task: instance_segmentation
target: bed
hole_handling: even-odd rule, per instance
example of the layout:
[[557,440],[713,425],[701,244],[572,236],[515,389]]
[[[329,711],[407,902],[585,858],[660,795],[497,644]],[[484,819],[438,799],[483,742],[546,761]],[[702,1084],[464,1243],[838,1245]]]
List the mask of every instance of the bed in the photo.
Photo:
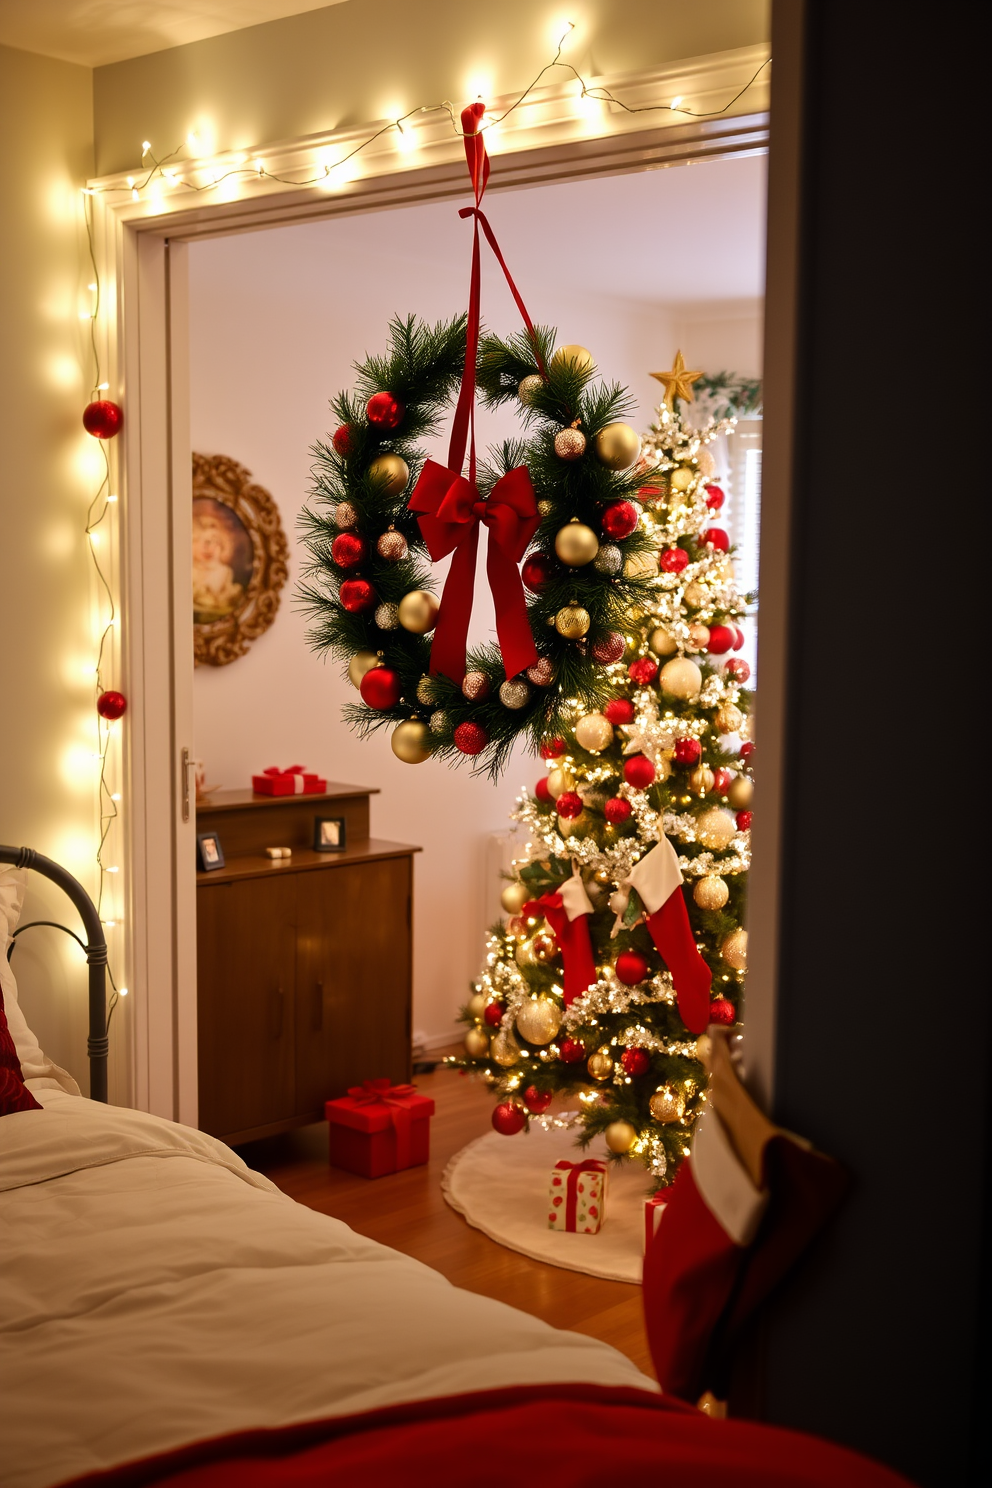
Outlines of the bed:
[[[823,1484],[841,1479],[881,1487],[901,1480],[832,1446],[742,1423],[714,1422],[659,1394],[657,1385],[616,1350],[589,1337],[560,1331],[493,1299],[458,1290],[435,1271],[289,1199],[218,1140],[144,1113],[83,1098],[70,1077],[45,1057],[23,1018],[11,969],[2,957],[2,998],[25,1084],[39,1105],[0,1118],[0,1360],[4,1488],[44,1488],[75,1481],[97,1484],[267,1485],[401,1479],[406,1484],[505,1483],[514,1461],[564,1476],[571,1484],[600,1482],[605,1471],[656,1480],[665,1461],[705,1484]],[[0,865],[0,935],[6,948],[23,900],[25,869]]]

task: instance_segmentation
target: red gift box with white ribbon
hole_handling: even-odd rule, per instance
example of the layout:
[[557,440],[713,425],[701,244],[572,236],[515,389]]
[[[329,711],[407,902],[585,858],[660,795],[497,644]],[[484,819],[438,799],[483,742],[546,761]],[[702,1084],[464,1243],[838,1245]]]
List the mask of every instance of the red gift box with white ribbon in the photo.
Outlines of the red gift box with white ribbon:
[[417,1094],[416,1087],[410,1084],[392,1085],[388,1077],[364,1081],[361,1086],[350,1087],[346,1096],[325,1102],[325,1116],[329,1124],[330,1164],[369,1178],[376,1178],[428,1162],[430,1119],[435,1109],[434,1100]]
[[302,765],[295,764],[287,768],[268,767],[260,774],[252,775],[252,788],[255,793],[273,796],[286,796],[296,794],[317,794],[326,792],[327,779],[305,771]]
[[605,1217],[607,1182],[607,1171],[605,1162],[589,1159],[579,1163],[561,1159],[551,1171],[549,1190],[548,1227],[571,1233],[597,1234]]
[[659,1190],[645,1201],[644,1211],[645,1221],[645,1253],[649,1247],[664,1214],[667,1203],[671,1195],[671,1187]]

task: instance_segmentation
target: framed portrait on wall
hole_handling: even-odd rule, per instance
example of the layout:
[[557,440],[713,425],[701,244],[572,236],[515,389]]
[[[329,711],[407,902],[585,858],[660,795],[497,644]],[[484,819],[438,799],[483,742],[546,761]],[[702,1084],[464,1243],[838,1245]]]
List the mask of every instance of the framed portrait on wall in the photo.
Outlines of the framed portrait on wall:
[[279,608],[280,592],[287,580],[289,550],[276,505],[270,493],[251,481],[251,472],[228,456],[193,454],[192,552],[194,664],[220,666],[236,661],[272,623]]

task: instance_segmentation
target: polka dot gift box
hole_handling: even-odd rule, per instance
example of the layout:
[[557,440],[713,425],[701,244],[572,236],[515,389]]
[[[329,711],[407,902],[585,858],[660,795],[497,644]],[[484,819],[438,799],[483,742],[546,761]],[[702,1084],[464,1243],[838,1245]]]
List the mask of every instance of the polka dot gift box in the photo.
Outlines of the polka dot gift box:
[[548,1223],[549,1228],[573,1233],[597,1234],[605,1216],[607,1177],[606,1163],[591,1159],[577,1164],[561,1159],[551,1171],[549,1190]]

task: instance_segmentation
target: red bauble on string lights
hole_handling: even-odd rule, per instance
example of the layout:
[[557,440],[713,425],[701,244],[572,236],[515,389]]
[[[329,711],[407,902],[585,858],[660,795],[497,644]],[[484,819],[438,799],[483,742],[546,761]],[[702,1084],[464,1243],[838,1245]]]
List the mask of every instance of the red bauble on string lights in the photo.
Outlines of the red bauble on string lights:
[[567,820],[577,818],[583,810],[583,801],[576,791],[566,791],[558,797],[555,804],[557,813],[560,817]]
[[721,509],[725,500],[725,495],[722,489],[718,486],[714,484],[705,485],[706,497],[706,506],[710,509],[716,511]]
[[649,969],[648,960],[639,951],[629,950],[620,953],[615,964],[616,978],[625,985],[631,986],[636,985],[646,979]]
[[485,1006],[483,1017],[486,1024],[491,1027],[498,1026],[502,1020],[505,1009],[501,1003],[497,1002],[490,1002]]
[[645,1074],[650,1067],[651,1060],[649,1052],[645,1049],[640,1047],[627,1047],[621,1055],[621,1064],[626,1073],[632,1076],[639,1076]]
[[651,760],[644,755],[634,755],[625,762],[624,769],[624,777],[627,783],[636,789],[645,789],[653,783],[656,777],[656,769]]
[[710,1023],[722,1025],[732,1025],[736,1020],[736,1013],[733,1005],[728,999],[719,997],[710,1002],[709,1013],[709,1019]]
[[737,812],[735,819],[738,830],[742,831],[746,831],[750,829],[753,821],[753,813],[749,810],[744,809]]
[[371,708],[382,711],[392,708],[400,701],[402,694],[402,684],[398,673],[391,668],[384,666],[375,666],[362,677],[359,689],[364,702]]
[[522,1107],[514,1101],[503,1101],[496,1105],[492,1114],[492,1124],[495,1130],[501,1134],[511,1136],[519,1133],[524,1127],[526,1123],[526,1116]]
[[97,700],[97,710],[100,717],[107,721],[115,721],[124,715],[127,707],[127,700],[124,694],[118,691],[109,690],[101,693]]
[[585,1060],[585,1048],[581,1042],[571,1037],[566,1037],[559,1042],[559,1059],[566,1064],[574,1064]]
[[704,544],[717,551],[728,552],[730,544],[729,537],[726,531],[718,527],[709,527],[702,535],[702,540]]
[[707,649],[710,654],[721,655],[731,650],[735,643],[736,638],[735,629],[731,625],[717,624],[710,627],[709,638],[707,644]]
[[459,751],[468,756],[476,756],[485,748],[489,741],[488,731],[481,725],[473,721],[469,720],[461,723],[455,728],[453,736],[454,742]]
[[374,588],[368,581],[361,579],[351,579],[343,582],[340,587],[339,596],[342,607],[349,613],[356,614],[365,613],[375,608],[378,602]]
[[333,540],[331,547],[331,555],[334,562],[340,567],[346,569],[357,567],[365,558],[367,549],[364,538],[352,532],[344,532],[338,534]]
[[678,573],[685,569],[689,561],[688,553],[682,547],[672,546],[663,551],[659,557],[659,567],[662,571],[670,573]]
[[540,757],[545,760],[556,759],[564,755],[566,750],[566,743],[561,737],[543,740],[539,747]]
[[349,424],[343,424],[337,429],[332,437],[332,445],[335,452],[342,457],[350,456],[354,450],[355,444],[353,427]]
[[615,726],[620,726],[632,723],[636,717],[633,703],[627,698],[614,698],[605,704],[602,711],[609,722]]
[[547,1110],[553,1099],[553,1092],[539,1090],[536,1086],[530,1085],[524,1092],[524,1101],[528,1109],[532,1114],[539,1115]]
[[550,582],[560,568],[556,561],[548,555],[543,553],[532,553],[524,562],[521,569],[521,579],[526,588],[533,593],[537,593]]
[[617,501],[606,506],[601,517],[601,526],[603,533],[615,541],[623,540],[636,529],[638,521],[638,508],[630,501]]
[[632,809],[629,802],[619,796],[606,801],[603,809],[605,818],[608,823],[615,826],[624,824],[631,817]]
[[628,674],[634,682],[640,686],[649,686],[658,675],[658,664],[651,658],[642,656],[628,666]]
[[548,803],[551,799],[551,794],[549,785],[546,777],[542,777],[537,782],[535,786],[534,793],[535,797],[542,803]]
[[395,430],[402,421],[405,413],[405,406],[391,392],[381,391],[374,394],[368,401],[366,410],[369,423],[378,429],[385,431]]
[[110,400],[103,399],[90,402],[84,410],[82,417],[84,427],[91,436],[101,439],[109,439],[114,437],[120,432],[123,422],[123,410],[118,404]]
[[674,747],[674,757],[676,764],[684,766],[696,765],[701,754],[701,743],[696,739],[687,737],[676,740]]
[[725,663],[723,669],[726,675],[735,681],[742,684],[747,682],[750,676],[750,667],[745,659],[732,657]]

